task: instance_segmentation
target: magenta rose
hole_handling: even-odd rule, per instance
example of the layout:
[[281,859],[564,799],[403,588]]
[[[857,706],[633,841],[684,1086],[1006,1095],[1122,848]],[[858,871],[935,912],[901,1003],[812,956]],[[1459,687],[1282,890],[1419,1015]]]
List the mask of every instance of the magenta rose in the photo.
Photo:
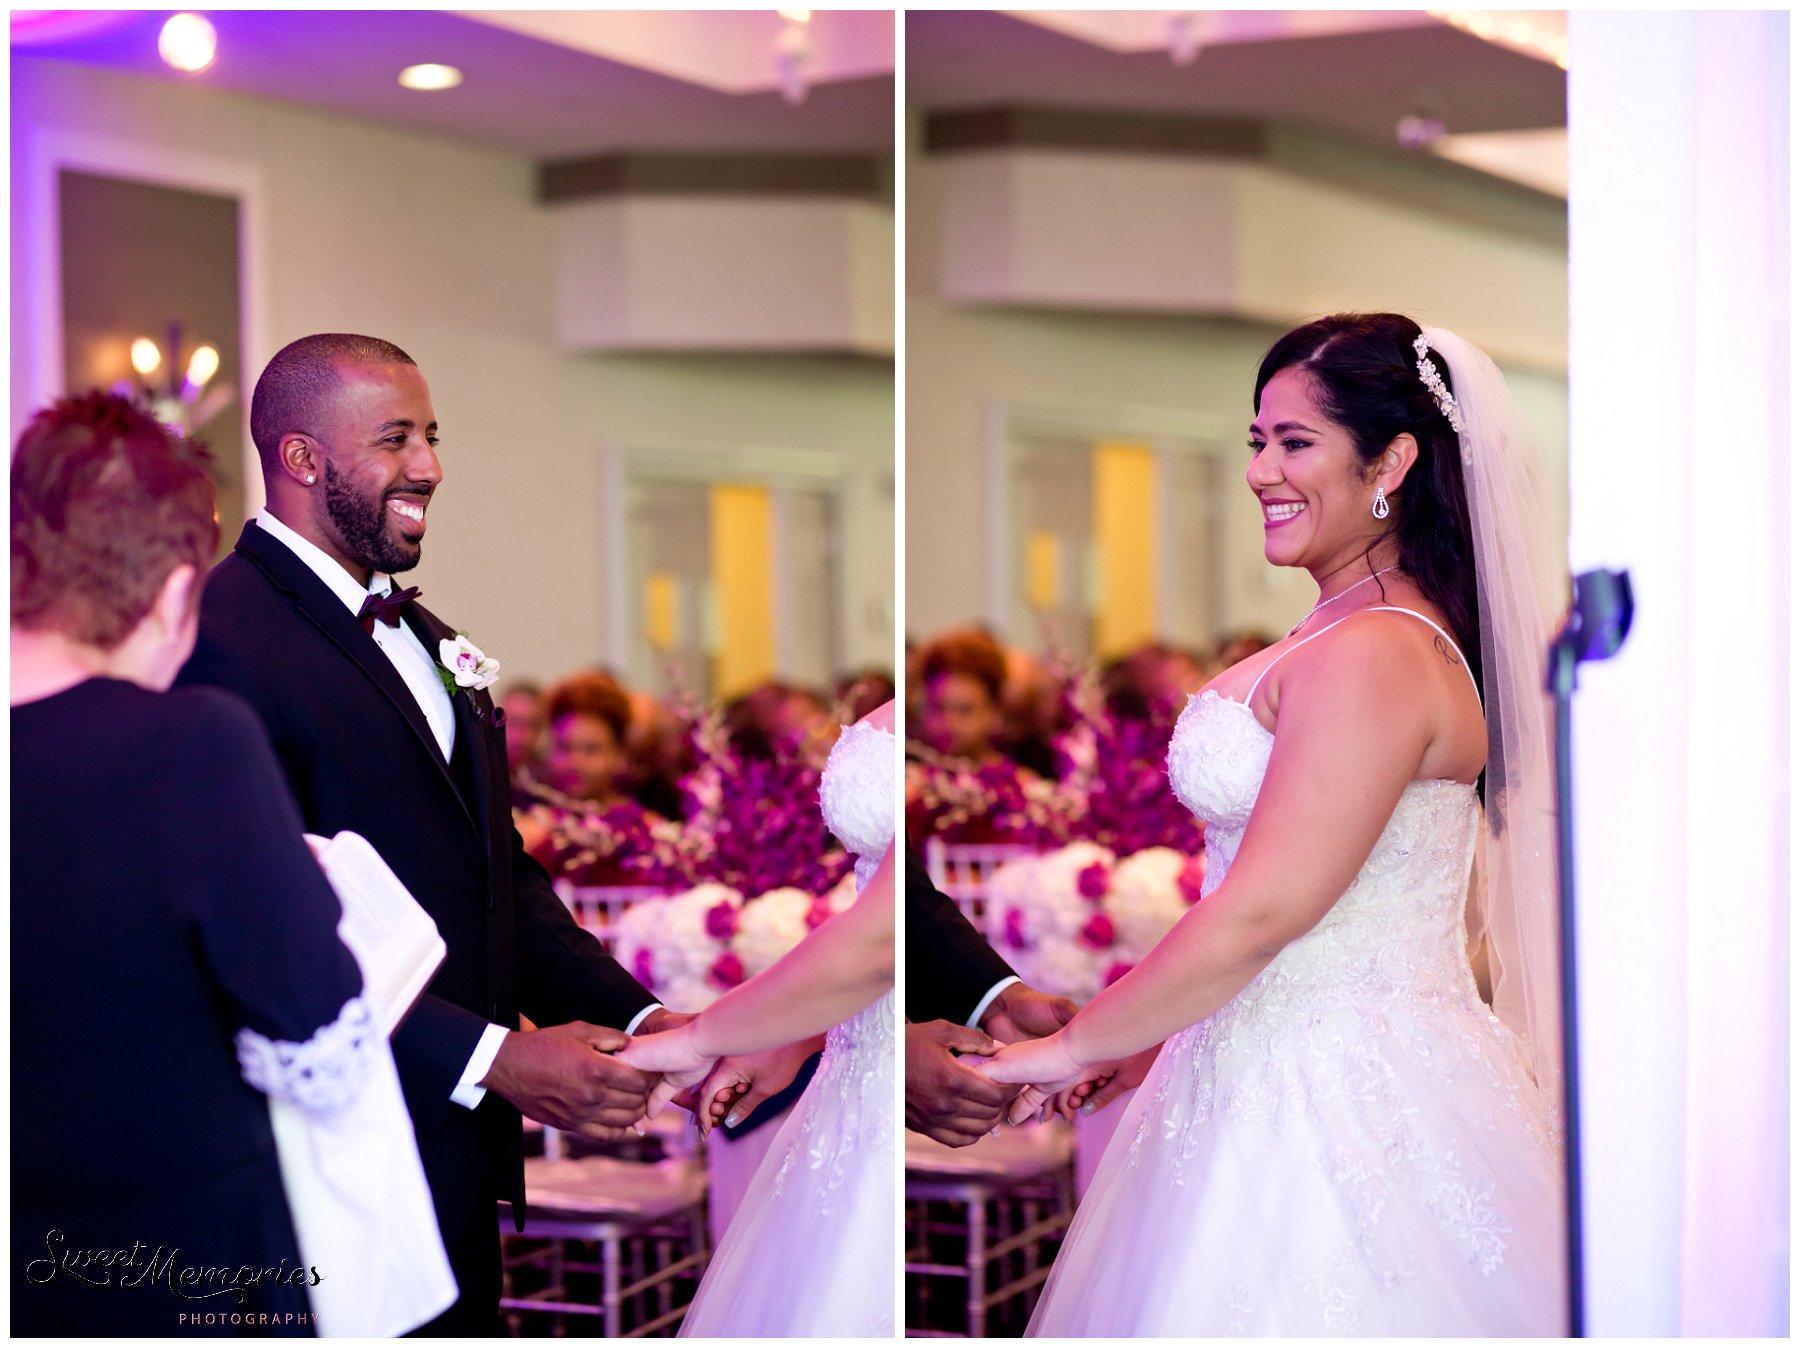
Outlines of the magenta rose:
[[1081,931],[1080,935],[1082,940],[1094,949],[1105,949],[1114,943],[1116,933],[1112,920],[1105,913],[1095,913]]
[[806,923],[809,930],[813,930],[822,925],[834,915],[830,902],[825,897],[818,897],[813,900],[806,915]]
[[1020,909],[1010,908],[1006,913],[1003,929],[1003,938],[1006,944],[1014,949],[1025,949],[1028,943],[1024,927],[1024,914]]
[[1205,873],[1204,864],[1200,858],[1189,858],[1180,871],[1177,882],[1178,888],[1184,900],[1189,904],[1197,903],[1201,899]]
[[1129,963],[1121,961],[1112,964],[1107,970],[1104,976],[1103,986],[1110,986],[1128,973],[1134,966]]
[[1078,893],[1087,900],[1096,902],[1104,898],[1110,888],[1110,872],[1104,863],[1096,862],[1082,869],[1078,874],[1076,884]]
[[709,979],[720,987],[728,989],[741,984],[745,979],[745,970],[741,960],[735,953],[727,951],[719,956],[709,971]]
[[715,940],[726,941],[736,934],[739,926],[739,916],[736,908],[727,901],[722,901],[707,910],[705,921],[706,933]]
[[655,981],[654,963],[651,952],[647,949],[640,949],[636,954],[633,963],[633,974],[638,982],[646,986],[652,986]]

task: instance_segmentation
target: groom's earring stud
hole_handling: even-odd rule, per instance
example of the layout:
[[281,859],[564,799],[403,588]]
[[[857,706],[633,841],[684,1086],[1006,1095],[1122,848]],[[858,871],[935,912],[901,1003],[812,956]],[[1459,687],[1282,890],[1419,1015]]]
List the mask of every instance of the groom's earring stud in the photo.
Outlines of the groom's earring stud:
[[315,476],[312,474],[308,474],[305,479],[306,485],[313,485],[316,480]]

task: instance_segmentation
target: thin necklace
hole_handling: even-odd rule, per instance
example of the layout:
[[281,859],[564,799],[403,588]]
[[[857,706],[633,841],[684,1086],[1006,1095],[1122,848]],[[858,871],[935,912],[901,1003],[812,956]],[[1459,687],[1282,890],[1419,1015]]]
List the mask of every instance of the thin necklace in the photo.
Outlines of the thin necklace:
[[1376,572],[1360,581],[1356,582],[1337,595],[1319,602],[1314,608],[1289,630],[1286,636],[1291,637],[1301,629],[1320,609],[1340,599],[1355,589],[1372,582],[1381,576],[1398,569],[1398,563]]

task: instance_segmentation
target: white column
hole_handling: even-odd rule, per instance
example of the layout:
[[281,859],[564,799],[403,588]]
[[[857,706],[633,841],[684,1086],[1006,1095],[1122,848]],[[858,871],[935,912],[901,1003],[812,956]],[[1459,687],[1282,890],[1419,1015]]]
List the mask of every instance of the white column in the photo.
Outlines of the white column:
[[1784,13],[1570,12],[1571,569],[1630,568],[1637,596],[1637,624],[1617,660],[1583,669],[1575,709],[1578,930],[1589,1331],[1602,1335],[1783,1334],[1787,1329],[1788,891],[1791,419],[1788,406],[1787,17]]

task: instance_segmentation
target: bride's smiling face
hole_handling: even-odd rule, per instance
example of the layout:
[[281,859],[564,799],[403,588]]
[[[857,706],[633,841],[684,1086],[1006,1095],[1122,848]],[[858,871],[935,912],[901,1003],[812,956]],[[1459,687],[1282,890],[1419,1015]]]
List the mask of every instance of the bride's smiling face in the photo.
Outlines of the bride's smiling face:
[[1317,574],[1331,571],[1365,549],[1381,528],[1370,512],[1376,484],[1365,473],[1349,430],[1327,418],[1316,400],[1310,375],[1291,367],[1275,374],[1266,384],[1248,437],[1252,454],[1245,478],[1264,509],[1265,557],[1273,565],[1305,567]]

